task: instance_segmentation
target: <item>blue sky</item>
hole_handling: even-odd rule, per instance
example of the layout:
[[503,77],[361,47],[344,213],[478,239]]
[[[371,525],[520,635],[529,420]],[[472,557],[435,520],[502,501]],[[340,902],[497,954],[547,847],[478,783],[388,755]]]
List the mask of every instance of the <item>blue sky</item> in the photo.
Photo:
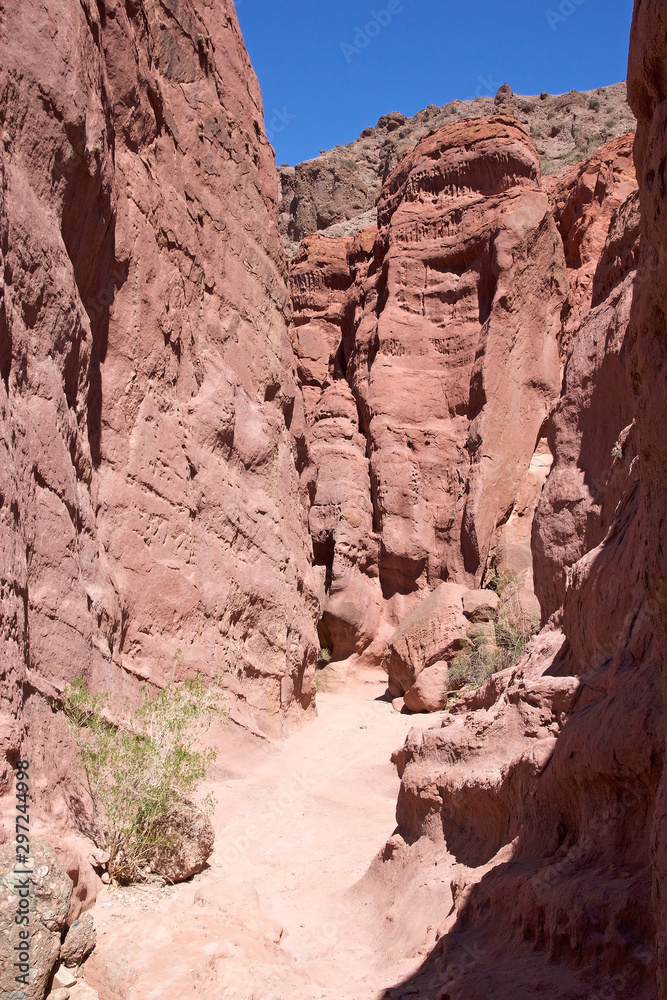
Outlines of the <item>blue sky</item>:
[[505,81],[518,93],[561,92],[607,85],[625,78],[633,0],[376,0],[236,0],[237,11],[249,53],[262,88],[267,132],[276,150],[277,162],[295,163],[318,155],[320,150],[351,141],[383,114],[395,110],[411,116],[425,106],[492,93]]

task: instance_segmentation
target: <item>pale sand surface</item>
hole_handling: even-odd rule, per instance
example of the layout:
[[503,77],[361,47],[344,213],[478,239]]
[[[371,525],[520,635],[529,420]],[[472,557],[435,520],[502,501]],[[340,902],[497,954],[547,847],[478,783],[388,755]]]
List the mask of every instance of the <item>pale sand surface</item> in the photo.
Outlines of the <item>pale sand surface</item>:
[[215,813],[216,845],[209,868],[189,883],[163,889],[144,887],[102,891],[93,911],[99,944],[85,971],[87,981],[99,989],[101,1000],[217,997],[242,1000],[372,1000],[393,981],[386,957],[375,953],[373,934],[358,903],[347,903],[344,892],[358,880],[394,830],[398,777],[389,756],[401,745],[410,727],[436,725],[439,717],[398,715],[389,703],[376,700],[384,693],[386,677],[369,671],[318,695],[319,718],[283,741],[262,741],[228,722],[217,735],[218,761],[210,786],[219,802]]

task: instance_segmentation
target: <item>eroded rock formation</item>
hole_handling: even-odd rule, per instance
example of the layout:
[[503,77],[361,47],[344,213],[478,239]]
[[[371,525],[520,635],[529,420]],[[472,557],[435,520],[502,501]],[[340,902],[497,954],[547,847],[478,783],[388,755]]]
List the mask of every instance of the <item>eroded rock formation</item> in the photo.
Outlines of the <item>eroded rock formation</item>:
[[2,441],[0,512],[2,520],[2,761],[15,759],[21,740],[37,771],[49,772],[47,800],[68,797],[68,752],[53,755],[54,741],[64,739],[44,697],[58,697],[66,682],[85,674],[96,689],[110,689],[118,705],[145,681],[156,684],[197,670],[227,685],[233,718],[274,733],[313,707],[317,603],[311,573],[307,518],[296,470],[305,453],[302,397],[295,381],[285,319],[286,298],[273,155],[263,133],[261,100],[231,3],[190,0],[5,5],[0,8],[1,256],[0,326]]
[[[422,141],[387,180],[378,203],[379,231],[368,227],[354,236],[334,238],[315,236],[304,242],[290,269],[290,286],[294,311],[292,338],[312,429],[312,458],[319,471],[310,518],[316,559],[325,569],[323,645],[331,641],[336,659],[367,648],[378,661],[394,629],[442,580],[478,587],[489,567],[506,558],[530,588],[529,536],[533,510],[545,475],[536,470],[544,450],[538,446],[541,428],[559,389],[558,338],[568,283],[561,243],[541,180],[539,158],[528,135],[516,120],[498,116],[448,125]],[[357,606],[364,628],[342,609]],[[514,515],[509,535],[501,530]]]
[[[396,111],[382,116],[376,126],[365,129],[357,140],[343,147],[337,147],[294,167],[283,165],[280,169],[281,193],[281,229],[290,253],[294,252],[302,239],[318,231],[328,230],[333,235],[343,235],[375,222],[375,204],[385,181],[400,162],[422,139],[446,125],[464,119],[487,118],[501,111],[518,119],[533,138],[545,175],[561,174],[568,167],[585,159],[611,139],[625,135],[634,129],[634,118],[627,104],[625,83],[621,83],[588,92],[572,92],[560,95],[522,96],[503,86],[494,94],[453,101],[442,107],[431,105],[410,119]],[[494,86],[490,79],[477,88],[477,93]]]
[[665,990],[665,798],[663,772],[665,728],[661,672],[665,661],[666,578],[661,537],[665,519],[665,234],[661,174],[664,170],[667,93],[664,76],[666,24],[661,4],[636,4],[630,65],[629,94],[639,124],[634,154],[639,184],[639,201],[627,165],[627,143],[613,144],[551,189],[572,280],[560,338],[567,351],[563,390],[546,427],[554,461],[538,510],[534,529],[535,580],[546,625],[514,667],[495,676],[482,690],[466,695],[443,723],[426,732],[415,731],[395,757],[402,778],[397,830],[357,890],[384,924],[385,946],[410,955],[428,943],[428,954],[420,971],[385,996],[411,994],[467,1000],[471,997],[587,997],[624,994],[654,1000]]
[[[290,269],[291,345],[274,160],[262,129],[259,93],[229,0],[109,0],[11,5],[0,2],[0,627],[0,791],[21,748],[43,786],[40,817],[60,833],[71,823],[73,751],[53,709],[67,681],[83,674],[120,706],[140,688],[197,670],[225,681],[235,720],[275,735],[313,710],[316,644],[386,665],[392,690],[414,711],[440,708],[450,657],[465,645],[468,625],[495,610],[476,590],[495,566],[515,570],[528,594],[535,585],[545,626],[518,663],[463,699],[439,727],[413,733],[395,757],[402,779],[396,831],[358,888],[388,951],[430,948],[423,969],[399,990],[445,999],[608,995],[608,988],[653,1000],[667,960],[667,789],[660,785],[665,731],[660,668],[667,654],[667,589],[662,537],[665,520],[665,265],[664,254],[665,14],[655,0],[637,3],[629,89],[639,128],[634,154],[641,188],[636,197],[628,139],[615,139],[581,164],[581,157],[633,123],[625,110],[611,126],[591,128],[606,101],[620,110],[621,88],[555,99],[517,98],[508,88],[470,109],[428,109],[410,123],[393,113],[362,138],[343,177],[339,151],[283,177],[283,228],[292,239],[339,222],[340,234],[304,239]],[[61,884],[55,912],[47,915],[36,998],[42,994],[65,928],[95,894],[63,840],[63,868],[38,844]],[[63,952],[75,962],[90,944],[87,928]],[[203,849],[182,871],[199,871],[212,844],[205,830]],[[568,174],[545,183],[541,172],[577,161]],[[265,932],[278,967],[280,932]],[[5,922],[13,890],[5,884]]]
[[632,426],[634,411],[626,341],[638,255],[639,211],[636,184],[629,175],[628,160],[632,136],[610,145],[551,190],[570,271],[570,294],[563,327],[563,344],[572,343],[565,368],[563,392],[545,427],[554,464],[539,502],[533,527],[533,542],[535,589],[546,619],[564,603],[566,569],[604,539],[620,497],[620,485],[636,452]]
[[[0,848],[0,988],[3,996],[13,997],[22,996],[30,1000],[42,1000],[60,952],[61,934],[66,926],[72,891],[72,883],[50,844],[41,838],[33,836],[31,840],[31,861],[29,874],[16,872],[16,850],[14,844],[3,844]],[[17,925],[15,921],[19,913],[29,913],[29,936],[27,946],[19,935],[21,929],[25,930],[24,924]],[[26,977],[18,981],[17,976]]]

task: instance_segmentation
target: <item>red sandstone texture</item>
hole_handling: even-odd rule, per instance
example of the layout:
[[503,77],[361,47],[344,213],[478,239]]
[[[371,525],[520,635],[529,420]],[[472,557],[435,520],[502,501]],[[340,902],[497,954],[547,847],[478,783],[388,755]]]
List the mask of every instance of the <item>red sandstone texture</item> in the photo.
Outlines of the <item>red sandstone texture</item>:
[[[664,202],[667,116],[667,13],[663,4],[654,0],[636,2],[631,39],[629,73],[629,101],[638,121],[635,156],[640,192],[642,245],[631,322],[632,377],[637,401],[638,444],[642,471],[640,504],[643,546],[642,576],[662,661],[663,692],[667,692],[667,557],[664,541],[667,518],[667,491],[665,487],[667,440],[665,393],[667,370],[667,344],[664,336],[667,326],[667,221]],[[658,929],[657,939],[660,995],[667,993],[667,778],[663,776],[654,817],[652,844],[655,916]]]
[[[661,911],[651,907],[651,826],[655,823],[657,874],[662,877],[660,812],[655,806],[664,746],[659,647],[654,635],[643,587],[645,522],[640,504],[641,458],[634,457],[633,434],[628,430],[615,457],[607,452],[607,498],[615,497],[603,538],[567,569],[567,584],[559,616],[532,640],[520,662],[462,700],[452,714],[431,731],[413,733],[395,757],[402,779],[397,812],[398,830],[356,890],[384,927],[385,948],[417,949],[430,940],[429,953],[420,971],[385,996],[399,996],[406,990],[458,1000],[474,997],[592,997],[616,988],[638,998],[658,998],[656,944]],[[589,345],[586,378],[599,387],[604,386],[604,367],[590,345],[591,324],[583,324],[578,336]],[[583,420],[579,452],[604,462],[595,423]],[[599,418],[603,423],[617,418],[617,399],[600,393]],[[584,369],[584,349],[575,339],[568,364]],[[611,364],[627,358],[609,338]],[[567,464],[567,447],[562,458],[557,440],[555,469]],[[619,304],[628,339],[628,314],[612,291],[611,301]],[[573,392],[566,382],[561,403]]]
[[[289,271],[293,308],[292,338],[307,407],[317,479],[310,519],[317,563],[323,566],[325,615],[320,630],[322,643],[339,659],[367,648],[369,657],[379,661],[393,632],[421,599],[445,579],[475,589],[495,565],[514,570],[531,596],[530,530],[534,508],[549,465],[540,431],[559,389],[558,337],[568,284],[561,243],[541,180],[539,158],[529,136],[514,119],[498,117],[450,124],[422,141],[387,180],[378,203],[379,233],[370,227],[353,236],[334,239],[317,236],[305,240]],[[328,399],[347,399],[347,433],[329,415]],[[350,611],[363,609],[363,627]]]
[[233,719],[274,734],[313,711],[317,602],[298,467],[306,461],[302,399],[294,377],[285,317],[287,303],[273,155],[263,133],[261,100],[230,1],[220,0],[140,0],[130,3],[65,0],[57,5],[0,3],[0,390],[1,648],[0,733],[3,790],[19,748],[31,758],[35,777],[48,775],[40,806],[48,823],[63,826],[73,784],[65,730],[47,703],[72,679],[85,674],[96,689],[110,689],[118,707],[146,681],[156,684],[197,671],[224,682]]
[[[660,665],[667,653],[667,587],[661,539],[665,520],[664,137],[667,105],[665,15],[653,0],[637,4],[629,87],[639,126],[635,150],[640,185],[639,214],[626,140],[615,141],[546,189],[537,151],[523,125],[507,114],[450,124],[422,140],[387,177],[378,202],[378,225],[339,239],[306,239],[290,271],[293,319],[289,347],[274,165],[263,133],[258,89],[228,0],[147,0],[7,5],[0,3],[0,422],[1,715],[2,789],[19,751],[30,756],[43,786],[41,823],[65,831],[73,793],[71,747],[49,704],[81,673],[120,701],[177,669],[223,677],[237,721],[277,734],[313,708],[316,637],[339,659],[355,654],[384,665],[409,708],[437,709],[450,655],[464,644],[472,593],[495,567],[515,569],[529,595],[534,582],[545,624],[518,664],[462,700],[437,728],[413,733],[395,757],[402,779],[396,832],[357,889],[385,949],[430,950],[422,970],[394,993],[462,1000],[514,996],[587,999],[613,992],[654,1000],[665,964],[667,790],[660,790],[664,737]],[[73,843],[58,845],[76,883],[71,920],[96,890],[78,867]]]
[[402,780],[397,812],[398,829],[356,890],[383,928],[385,947],[417,955],[428,941],[428,954],[420,971],[384,994],[387,998],[413,995],[462,1000],[498,997],[586,998],[619,995],[655,999],[665,993],[666,797],[663,784],[664,720],[661,668],[665,661],[667,588],[661,539],[665,520],[665,326],[664,207],[660,179],[665,157],[667,26],[661,4],[636,5],[629,91],[639,122],[635,153],[639,184],[639,202],[627,166],[627,142],[613,144],[551,190],[571,278],[559,341],[567,353],[562,391],[545,427],[554,463],[539,504],[533,534],[536,588],[547,624],[514,667],[494,677],[482,690],[466,695],[438,727],[412,733],[395,758]]
[[[534,586],[546,619],[564,603],[567,568],[604,538],[620,497],[620,483],[637,450],[633,428],[634,407],[627,354],[627,333],[638,257],[639,209],[637,194],[634,190],[607,221],[608,240],[599,257],[589,296],[592,306],[572,332],[572,341],[565,368],[563,392],[546,425],[547,439],[555,461],[538,505],[533,528]],[[573,286],[575,298],[582,287],[575,279]]]

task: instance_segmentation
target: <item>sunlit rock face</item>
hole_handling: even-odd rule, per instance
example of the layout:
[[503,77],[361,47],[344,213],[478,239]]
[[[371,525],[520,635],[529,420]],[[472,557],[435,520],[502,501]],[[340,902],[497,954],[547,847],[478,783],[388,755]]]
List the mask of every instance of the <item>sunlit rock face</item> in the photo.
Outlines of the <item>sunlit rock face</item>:
[[440,725],[424,732],[415,730],[394,758],[402,778],[397,811],[398,828],[357,888],[360,901],[374,905],[384,946],[425,955],[421,969],[399,985],[401,992],[468,1000],[471,996],[582,997],[628,994],[643,1000],[656,1000],[665,993],[667,852],[664,763],[664,666],[667,653],[667,576],[662,540],[666,511],[665,344],[664,175],[667,96],[665,11],[659,3],[636,4],[630,59],[629,96],[639,123],[634,149],[638,193],[629,161],[631,138],[613,143],[549,187],[552,209],[565,249],[569,289],[561,315],[562,388],[543,428],[553,464],[538,506],[533,529],[534,581],[545,625],[515,665],[462,698]]
[[83,674],[120,704],[146,681],[156,684],[197,671],[226,684],[231,712],[242,722],[277,734],[313,709],[317,605],[299,467],[306,461],[302,396],[296,384],[286,322],[287,301],[273,153],[264,135],[259,89],[243,44],[231,1],[185,0],[90,3],[65,0],[56,4],[14,3],[0,8],[0,198],[0,418],[2,425],[0,476],[3,683],[0,695],[2,761],[15,759],[22,738],[49,777],[44,809],[67,762],[53,749],[61,737],[44,697],[57,696],[66,682]]
[[[304,241],[290,268],[290,286],[294,311],[292,337],[312,429],[312,452],[318,475],[311,520],[317,561],[324,565],[325,628],[337,659],[366,648],[371,658],[380,659],[393,630],[440,582],[451,581],[475,588],[497,563],[512,569],[532,593],[530,529],[535,504],[550,462],[540,431],[560,386],[558,337],[568,283],[562,245],[541,181],[539,156],[520,123],[503,115],[448,125],[422,141],[386,180],[378,202],[378,227],[336,238],[315,236]],[[346,424],[328,417],[327,399],[347,399]],[[354,622],[346,608],[355,605],[362,621]],[[356,523],[354,544],[350,543],[350,523]]]

